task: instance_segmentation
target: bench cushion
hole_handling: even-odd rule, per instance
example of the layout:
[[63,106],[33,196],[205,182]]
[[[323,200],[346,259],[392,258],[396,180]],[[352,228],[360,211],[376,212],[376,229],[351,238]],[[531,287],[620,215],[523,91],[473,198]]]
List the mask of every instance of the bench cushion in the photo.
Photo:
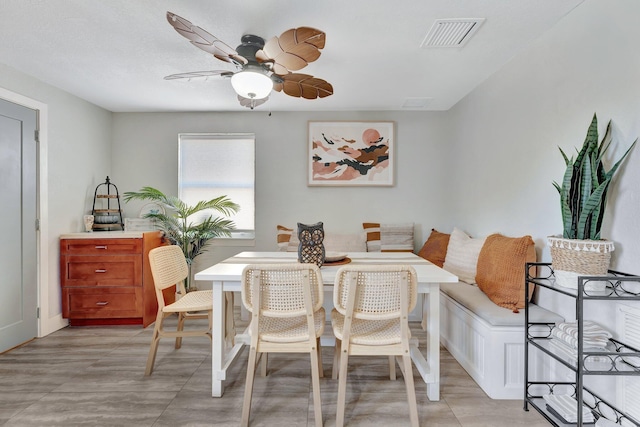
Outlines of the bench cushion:
[[[524,326],[524,309],[518,313],[514,313],[509,309],[501,307],[492,302],[478,287],[462,282],[457,283],[441,283],[440,288],[442,292],[493,326]],[[565,321],[562,317],[532,303],[529,310],[529,322],[538,322],[555,323]]]

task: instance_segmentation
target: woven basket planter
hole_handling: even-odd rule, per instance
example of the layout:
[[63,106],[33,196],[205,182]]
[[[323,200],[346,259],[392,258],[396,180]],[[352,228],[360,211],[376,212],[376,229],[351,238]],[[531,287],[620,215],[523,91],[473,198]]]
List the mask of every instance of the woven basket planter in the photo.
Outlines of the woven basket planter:
[[[582,240],[566,239],[559,236],[549,236],[548,240],[550,247],[553,271],[554,270],[557,284],[564,287],[575,289],[578,287],[578,276],[602,276],[607,275],[610,263],[611,254],[614,250],[614,246],[613,242],[605,240]],[[602,291],[606,285],[606,282],[589,282],[584,289],[588,291]]]

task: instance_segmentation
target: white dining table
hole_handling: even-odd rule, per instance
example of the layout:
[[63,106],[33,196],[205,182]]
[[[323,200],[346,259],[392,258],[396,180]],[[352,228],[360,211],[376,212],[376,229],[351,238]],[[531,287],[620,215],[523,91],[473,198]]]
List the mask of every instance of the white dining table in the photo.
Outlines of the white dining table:
[[[225,292],[240,292],[241,288],[242,271],[248,264],[297,263],[297,252],[243,252],[195,274],[195,280],[212,282],[213,298],[212,363],[212,397],[221,397],[224,392],[224,384],[231,364],[249,342],[248,333],[237,334],[233,337],[225,337],[227,319],[225,309]],[[418,293],[424,295],[422,306],[423,314],[422,328],[427,333],[425,353],[418,347],[418,340],[414,337],[411,342],[411,357],[417,369],[427,386],[427,396],[432,401],[439,401],[440,377],[440,363],[439,340],[440,332],[439,293],[440,283],[458,282],[457,277],[413,253],[358,252],[347,254],[351,265],[392,264],[412,265],[417,273],[418,285]],[[337,271],[343,265],[322,265],[321,272],[325,288],[325,304],[332,301],[331,295]]]

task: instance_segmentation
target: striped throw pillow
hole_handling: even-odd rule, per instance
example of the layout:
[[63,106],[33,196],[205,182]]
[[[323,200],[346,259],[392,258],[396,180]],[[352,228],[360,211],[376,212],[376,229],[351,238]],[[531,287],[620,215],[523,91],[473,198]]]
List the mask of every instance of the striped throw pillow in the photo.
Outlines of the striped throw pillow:
[[363,228],[367,237],[367,252],[414,252],[414,223],[396,224],[363,223]]
[[278,250],[286,252],[290,249],[288,249],[292,240],[292,235],[294,231],[293,229],[281,225],[277,225],[277,240]]

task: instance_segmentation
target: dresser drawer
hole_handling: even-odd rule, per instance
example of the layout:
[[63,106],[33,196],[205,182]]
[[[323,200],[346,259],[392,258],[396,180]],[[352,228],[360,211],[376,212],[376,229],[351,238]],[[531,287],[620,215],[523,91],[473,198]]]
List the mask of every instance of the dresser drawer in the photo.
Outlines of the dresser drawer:
[[63,290],[63,298],[66,303],[66,310],[63,314],[64,317],[72,319],[76,318],[89,319],[118,318],[133,318],[142,316],[142,288],[133,288],[121,287],[111,288],[108,287],[104,288],[68,288]]
[[64,271],[61,271],[64,286],[81,286],[85,287],[90,286],[94,287],[113,286],[142,286],[142,255],[120,255],[98,256],[67,255],[62,257],[61,267]]
[[153,280],[149,264],[148,255],[152,249],[165,244],[162,233],[158,231],[140,233],[125,233],[117,232],[71,233],[61,236],[59,241],[60,253],[60,276],[62,316],[69,319],[71,325],[114,325],[139,324],[146,327],[155,320],[158,308]]
[[60,242],[60,254],[102,255],[113,254],[140,254],[142,251],[142,239],[129,238],[115,239],[62,239]]

